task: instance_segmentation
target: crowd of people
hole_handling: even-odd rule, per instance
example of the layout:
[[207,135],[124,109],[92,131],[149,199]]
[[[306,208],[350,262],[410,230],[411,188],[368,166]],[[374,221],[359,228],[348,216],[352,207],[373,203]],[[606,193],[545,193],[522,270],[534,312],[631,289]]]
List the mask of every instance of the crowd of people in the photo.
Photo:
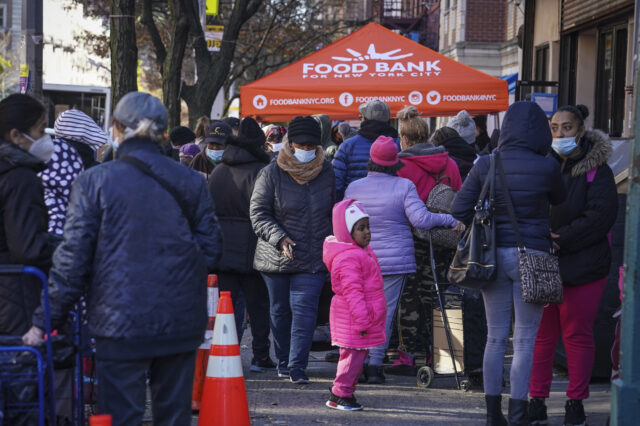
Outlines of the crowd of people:
[[[357,383],[384,384],[383,362],[394,331],[398,338],[398,360],[385,372],[414,371],[416,354],[431,350],[420,336],[429,333],[434,276],[429,253],[433,251],[440,284],[456,249],[430,245],[420,230],[449,229],[459,237],[471,223],[481,188],[489,172],[490,154],[499,151],[526,249],[544,256],[558,255],[565,293],[563,304],[543,306],[523,302],[516,239],[500,182],[495,187],[497,278],[482,289],[488,330],[483,366],[488,425],[545,424],[555,346],[561,335],[566,349],[569,374],[565,425],[585,425],[584,407],[594,355],[593,325],[611,261],[609,233],[617,214],[616,185],[607,161],[612,147],[605,133],[585,128],[588,111],[584,106],[563,106],[549,119],[534,102],[515,102],[506,113],[501,129],[488,136],[485,116],[472,117],[464,110],[433,132],[415,107],[405,107],[392,118],[389,106],[377,99],[360,105],[360,129],[323,115],[294,117],[288,124],[261,125],[252,118],[199,119],[193,129],[179,125],[167,132],[167,110],[156,97],[134,91],[118,101],[108,135],[80,110],[68,110],[56,118],[51,139],[45,108],[28,95],[12,95],[0,101],[0,264],[31,264],[48,272],[52,325],[63,330],[70,310],[83,299],[87,305],[89,330],[96,343],[100,412],[112,414],[114,424],[139,424],[144,413],[145,377],[150,381],[154,420],[161,424],[188,424],[196,352],[207,324],[206,289],[207,273],[217,273],[220,291],[231,291],[240,340],[248,314],[252,336],[252,370],[277,369],[277,375],[297,384],[309,383],[307,368],[323,287],[330,286],[334,294],[329,307],[331,341],[338,349],[337,373],[326,406],[343,410],[362,410],[354,395]],[[0,334],[23,335],[24,343],[36,345],[44,340],[44,318],[38,282],[26,277],[1,277],[0,282]],[[443,184],[457,192],[449,213],[429,211],[426,203],[433,189]],[[502,414],[503,365],[515,311],[508,419]],[[276,359],[270,357],[270,334]]]

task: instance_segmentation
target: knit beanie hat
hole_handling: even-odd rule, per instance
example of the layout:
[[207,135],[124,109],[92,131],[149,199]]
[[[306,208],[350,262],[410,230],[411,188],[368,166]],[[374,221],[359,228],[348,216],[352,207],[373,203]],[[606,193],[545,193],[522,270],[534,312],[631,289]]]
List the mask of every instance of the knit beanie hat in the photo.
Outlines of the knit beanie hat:
[[303,117],[299,116],[293,119],[289,124],[288,133],[288,140],[295,143],[302,144],[318,145],[321,144],[321,131],[319,123],[314,117],[308,116]]
[[239,119],[236,117],[227,117],[222,120],[222,121],[229,125],[232,129],[237,130],[239,129],[240,123],[240,119]]
[[184,157],[192,158],[197,155],[201,152],[200,149],[197,144],[193,143],[189,143],[182,145],[179,149],[179,155],[181,158]]
[[451,118],[448,123],[447,126],[452,128],[456,130],[459,134],[467,143],[471,144],[475,142],[475,133],[476,127],[475,123],[466,110],[461,110],[456,116]]
[[355,224],[360,220],[369,216],[364,210],[362,206],[359,202],[355,201],[346,208],[345,213],[345,220],[348,231],[351,233]]
[[190,129],[184,126],[177,126],[172,129],[169,134],[169,138],[174,145],[181,146],[189,143],[194,141],[196,137],[194,132]]
[[239,126],[238,137],[242,139],[249,144],[261,147],[265,144],[266,137],[263,131],[260,126],[252,117],[246,117],[242,119]]
[[395,142],[393,138],[386,136],[379,136],[372,145],[370,152],[370,159],[376,164],[382,166],[392,166],[398,163],[398,150]]

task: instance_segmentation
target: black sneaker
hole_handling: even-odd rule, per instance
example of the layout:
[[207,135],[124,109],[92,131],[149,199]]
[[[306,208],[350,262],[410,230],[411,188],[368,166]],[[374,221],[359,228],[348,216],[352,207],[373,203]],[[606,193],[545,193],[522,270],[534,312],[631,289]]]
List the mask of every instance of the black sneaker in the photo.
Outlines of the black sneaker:
[[255,372],[262,372],[266,369],[272,369],[276,368],[276,365],[268,356],[263,358],[253,358],[250,368],[250,371]]
[[545,400],[542,398],[533,398],[529,400],[528,409],[528,415],[529,421],[531,426],[538,426],[547,425],[548,423],[547,408],[545,404]]
[[362,405],[356,401],[355,397],[345,398],[340,397],[330,392],[330,397],[326,404],[327,407],[334,409],[346,411],[358,411],[363,409]]
[[307,384],[309,383],[309,379],[308,377],[302,369],[298,368],[294,368],[290,370],[290,381],[295,384]]
[[279,378],[290,378],[290,370],[287,368],[278,368],[277,373]]
[[367,365],[367,375],[368,379],[367,384],[385,384],[385,377],[383,371],[383,366]]
[[566,401],[565,409],[564,426],[587,426],[586,417],[583,405],[581,400],[576,400],[570,399]]

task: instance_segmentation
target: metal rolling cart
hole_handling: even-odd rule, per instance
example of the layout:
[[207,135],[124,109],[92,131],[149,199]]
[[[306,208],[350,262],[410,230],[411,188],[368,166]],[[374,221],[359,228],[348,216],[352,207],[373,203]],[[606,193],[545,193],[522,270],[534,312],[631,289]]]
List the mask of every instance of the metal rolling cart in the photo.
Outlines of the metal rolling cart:
[[[45,353],[44,358],[39,350],[33,347],[20,345],[0,346],[0,382],[3,388],[11,385],[28,386],[37,383],[37,402],[13,402],[10,393],[2,390],[3,396],[9,396],[4,402],[4,418],[7,419],[9,415],[21,413],[25,414],[38,412],[38,425],[44,426],[47,410],[50,424],[55,424],[56,415],[55,402],[52,341],[48,337],[45,341]],[[48,289],[46,276],[42,271],[34,267],[18,265],[0,265],[0,275],[31,275],[37,277],[42,282],[43,307],[45,314],[45,332],[47,336],[51,335]],[[37,368],[35,372],[23,371],[16,367],[18,359],[22,359],[26,357],[34,357]],[[47,386],[48,398],[45,399],[45,386]]]
[[451,359],[453,370],[453,374],[439,374],[435,373],[434,368],[436,348],[434,344],[434,320],[432,324],[430,336],[432,352],[431,361],[419,369],[416,376],[418,386],[422,388],[426,388],[430,387],[435,376],[448,377],[454,377],[458,389],[466,391],[469,391],[473,385],[481,384],[482,380],[481,373],[462,371],[458,371],[458,367],[456,364],[456,353],[454,346],[450,322],[448,317],[445,300],[443,292],[440,288],[434,255],[431,232],[428,232],[429,254],[437,304],[437,308],[440,312],[443,330],[446,338],[446,349]]

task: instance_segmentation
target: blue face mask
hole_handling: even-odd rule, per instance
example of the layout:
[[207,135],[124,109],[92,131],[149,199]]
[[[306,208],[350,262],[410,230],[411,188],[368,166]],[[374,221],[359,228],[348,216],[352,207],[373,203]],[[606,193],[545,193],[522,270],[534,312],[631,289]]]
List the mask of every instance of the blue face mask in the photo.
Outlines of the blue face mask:
[[577,143],[574,137],[566,137],[562,138],[553,138],[552,145],[553,150],[559,155],[566,156],[572,153],[577,147]]
[[206,154],[208,158],[212,160],[212,161],[219,162],[222,160],[222,155],[223,157],[224,150],[212,150],[207,148],[206,150]]
[[296,149],[294,153],[294,156],[299,162],[303,163],[307,163],[313,160],[316,156],[316,150],[307,151],[300,149]]

